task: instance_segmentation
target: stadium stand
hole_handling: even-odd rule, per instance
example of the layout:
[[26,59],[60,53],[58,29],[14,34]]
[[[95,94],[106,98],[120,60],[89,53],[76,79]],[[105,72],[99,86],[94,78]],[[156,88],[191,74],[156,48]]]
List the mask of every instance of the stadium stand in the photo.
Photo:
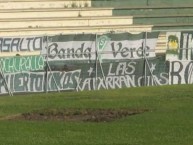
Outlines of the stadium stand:
[[[77,33],[83,33],[82,29],[86,26],[90,27],[90,29],[94,29],[93,27],[100,26],[102,27],[108,25],[113,28],[117,27],[129,27],[128,31],[132,31],[130,28],[134,27],[133,32],[139,31],[134,28],[142,28],[144,25],[144,29],[139,29],[139,30],[149,31],[153,25],[153,30],[183,29],[187,29],[191,28],[193,20],[192,12],[193,12],[192,6],[193,2],[192,0],[186,0],[182,1],[178,0],[169,0],[171,1],[163,0],[91,0],[40,0],[42,1],[34,0],[0,0],[0,15],[1,35],[5,31],[9,32],[12,30],[19,28],[26,28],[21,31],[27,31],[27,28],[37,29],[40,33],[41,29],[44,29],[43,32],[45,35],[45,29],[54,28],[62,29],[61,27],[75,26],[80,28],[81,31],[77,31]],[[92,31],[96,33],[96,30]],[[64,33],[68,33],[66,30]],[[147,29],[148,25],[150,27]],[[109,29],[112,31],[114,29]],[[133,20],[130,19],[133,17]],[[31,30],[28,31],[31,33]],[[85,33],[87,33],[85,29]]]
[[193,0],[187,0],[181,1],[179,0],[0,0],[0,32],[1,36],[35,35],[43,35],[66,34],[89,33],[102,33],[118,31],[136,33],[150,31],[163,31],[160,35],[158,41],[157,49],[161,50],[167,46],[165,40],[166,35],[165,30],[175,30],[192,29],[193,23]]
[[147,7],[142,7],[122,8],[117,8],[113,9],[113,15],[118,16],[124,16],[128,15],[133,16],[134,20],[134,24],[150,24],[154,25],[153,30],[158,30],[183,29],[187,29],[191,28],[193,20],[193,16],[192,11],[193,13],[193,7],[191,6],[170,6],[172,7],[166,6],[151,6]]
[[129,16],[113,16],[113,8],[109,7],[105,8],[94,8],[91,4],[92,2],[88,0],[53,0],[40,0],[42,1],[34,0],[8,0],[10,1],[0,0],[0,32],[2,36],[32,35],[40,35],[47,34],[49,35],[61,33],[69,34],[76,33],[103,33],[111,31],[123,31],[132,32],[151,31],[153,25],[137,25],[133,25],[133,17],[128,15]]

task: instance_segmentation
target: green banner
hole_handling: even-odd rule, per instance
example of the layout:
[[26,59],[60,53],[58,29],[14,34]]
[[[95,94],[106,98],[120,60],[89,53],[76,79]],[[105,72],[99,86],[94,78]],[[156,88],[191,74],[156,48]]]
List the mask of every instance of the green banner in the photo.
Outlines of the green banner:
[[38,55],[36,56],[20,56],[10,57],[6,57],[0,58],[0,63],[1,71],[5,73],[21,72],[26,71],[33,71],[44,70],[44,58],[42,56]]

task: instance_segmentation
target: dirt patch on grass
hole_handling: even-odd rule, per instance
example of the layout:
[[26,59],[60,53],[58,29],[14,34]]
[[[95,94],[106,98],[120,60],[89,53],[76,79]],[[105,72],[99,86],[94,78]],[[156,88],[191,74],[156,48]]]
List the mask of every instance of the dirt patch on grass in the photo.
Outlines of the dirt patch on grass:
[[49,110],[44,110],[28,113],[21,114],[20,116],[14,117],[14,120],[31,120],[42,121],[51,120],[74,121],[93,122],[107,122],[122,118],[129,116],[143,113],[149,110],[145,109],[65,109],[61,110],[55,109],[47,109]]

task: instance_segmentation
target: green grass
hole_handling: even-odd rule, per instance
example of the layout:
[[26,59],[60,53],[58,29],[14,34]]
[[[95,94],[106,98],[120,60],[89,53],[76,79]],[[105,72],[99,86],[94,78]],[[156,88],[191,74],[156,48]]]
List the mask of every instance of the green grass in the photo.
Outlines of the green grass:
[[26,121],[0,120],[0,145],[193,145],[193,85],[175,85],[173,86],[145,87],[113,90],[74,92],[51,93],[47,94],[17,95],[12,97],[6,96],[0,96],[0,118],[26,112],[50,108],[111,108],[137,108],[148,109],[151,111],[132,116],[109,122],[94,123],[84,122],[45,121]]

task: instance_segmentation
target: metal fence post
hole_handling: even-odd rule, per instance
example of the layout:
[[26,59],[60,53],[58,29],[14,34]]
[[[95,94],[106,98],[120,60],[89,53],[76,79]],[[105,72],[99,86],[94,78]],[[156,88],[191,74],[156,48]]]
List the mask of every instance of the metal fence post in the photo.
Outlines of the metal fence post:
[[146,66],[146,62],[147,64],[146,59],[146,46],[147,36],[147,32],[143,32],[145,33],[143,45],[143,53],[144,65],[143,69],[145,70],[143,70],[144,74],[143,85],[146,86],[146,75],[147,77],[146,70],[147,72]]
[[48,93],[48,36],[46,34],[46,81],[43,81],[47,84],[45,84],[46,88],[46,93]]
[[9,87],[7,82],[6,79],[6,78],[2,69],[2,66],[0,62],[0,72],[3,79],[5,83],[5,85],[10,96],[13,96],[13,94]]
[[96,63],[95,70],[95,90],[98,90],[97,85],[98,85],[97,80],[97,76],[98,78],[97,73],[98,73],[97,70],[97,61],[98,57],[97,50],[97,34],[96,32],[95,41],[95,65]]

